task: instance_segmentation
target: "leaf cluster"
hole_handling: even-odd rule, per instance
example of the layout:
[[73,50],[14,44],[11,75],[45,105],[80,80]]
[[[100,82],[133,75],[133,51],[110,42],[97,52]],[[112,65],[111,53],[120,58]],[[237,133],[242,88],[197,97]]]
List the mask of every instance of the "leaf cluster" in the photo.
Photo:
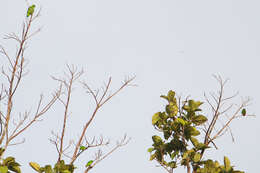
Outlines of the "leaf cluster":
[[224,165],[220,165],[218,162],[219,161],[215,161],[209,160],[211,159],[202,162],[204,167],[203,168],[199,168],[195,171],[198,173],[245,173],[242,171],[235,170],[234,171],[233,166],[230,165],[230,159],[229,161],[228,157],[224,156]]
[[53,169],[51,165],[46,165],[42,167],[37,163],[35,162],[30,162],[29,164],[36,172],[43,173],[73,173],[75,168],[77,168],[73,166],[75,165],[69,164],[65,164],[64,160],[60,160],[62,161],[58,161],[55,165]]
[[[10,173],[12,172],[17,173],[21,173],[20,164],[16,162],[14,157],[8,157],[6,158],[1,160],[0,167],[0,173]],[[2,148],[0,148],[0,153],[2,150]]]
[[211,160],[202,160],[203,153],[206,149],[210,148],[208,144],[199,140],[199,136],[201,133],[200,126],[204,125],[208,121],[207,117],[202,114],[202,110],[200,107],[204,102],[191,100],[186,100],[181,102],[180,98],[177,103],[176,95],[174,91],[170,90],[167,95],[162,95],[161,97],[168,101],[165,107],[165,111],[155,113],[152,118],[152,124],[158,131],[162,133],[163,138],[156,135],[152,136],[152,140],[153,142],[152,147],[147,150],[150,154],[150,160],[155,160],[164,168],[169,172],[173,172],[173,170],[179,165],[187,167],[189,173],[191,168],[198,173],[213,173],[232,172],[240,173],[233,170],[227,157],[225,157],[225,164],[221,166],[218,162],[214,162]]

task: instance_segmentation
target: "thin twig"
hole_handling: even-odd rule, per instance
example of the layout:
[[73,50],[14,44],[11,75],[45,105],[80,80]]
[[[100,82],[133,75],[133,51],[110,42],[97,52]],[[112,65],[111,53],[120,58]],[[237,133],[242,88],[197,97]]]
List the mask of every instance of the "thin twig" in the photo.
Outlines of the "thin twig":
[[101,97],[99,98],[95,95],[93,90],[86,84],[83,83],[83,84],[88,90],[88,92],[90,92],[96,103],[96,106],[90,118],[85,124],[82,131],[79,139],[75,147],[73,155],[71,162],[72,165],[77,158],[78,157],[77,154],[84,138],[87,129],[92,122],[98,111],[102,106],[114,96],[120,92],[121,90],[127,86],[130,86],[132,81],[133,81],[135,77],[132,78],[128,79],[126,79],[120,88],[115,91],[115,92],[110,95],[107,96],[111,83],[112,79],[110,77],[105,87],[105,88]]

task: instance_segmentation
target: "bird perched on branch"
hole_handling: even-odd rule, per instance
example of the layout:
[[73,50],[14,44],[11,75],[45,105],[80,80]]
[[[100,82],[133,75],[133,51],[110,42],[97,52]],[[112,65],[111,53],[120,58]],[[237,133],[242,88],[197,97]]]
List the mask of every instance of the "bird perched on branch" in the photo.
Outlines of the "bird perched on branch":
[[244,109],[246,108],[242,109],[241,114],[244,116],[246,116],[246,109]]
[[34,4],[30,6],[27,11],[27,17],[31,16],[32,14],[33,16],[35,5]]

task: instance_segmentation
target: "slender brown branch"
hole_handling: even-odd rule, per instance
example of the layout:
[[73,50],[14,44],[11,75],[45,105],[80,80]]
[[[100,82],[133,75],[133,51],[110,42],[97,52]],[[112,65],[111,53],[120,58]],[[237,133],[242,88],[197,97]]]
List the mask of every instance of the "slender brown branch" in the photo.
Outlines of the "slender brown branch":
[[26,125],[21,129],[11,136],[10,137],[7,141],[6,146],[8,145],[11,140],[12,140],[27,129],[29,127],[36,121],[51,108],[51,106],[55,103],[57,99],[60,95],[61,88],[60,88],[49,102],[40,110],[42,99],[43,99],[41,95],[41,97],[38,103],[37,111],[36,112],[32,120]]
[[[223,81],[221,77],[219,76],[213,76],[216,78],[220,85],[220,89],[217,96],[213,94],[211,94],[212,99],[216,102],[216,106],[214,106],[204,93],[207,102],[210,106],[213,111],[213,117],[206,131],[206,133],[204,139],[204,144],[208,145],[211,143],[217,148],[215,143],[214,142],[215,139],[221,136],[226,132],[229,130],[231,134],[232,139],[234,142],[234,138],[231,130],[229,126],[232,121],[233,120],[239,116],[240,111],[248,105],[249,99],[242,101],[241,105],[239,106],[238,107],[232,115],[232,116],[227,118],[229,119],[224,123],[222,123],[222,128],[218,129],[214,135],[215,136],[211,137],[212,132],[216,127],[216,122],[220,120],[219,117],[221,115],[226,115],[234,106],[234,104],[230,104],[229,106],[226,106],[226,102],[232,99],[238,95],[238,92],[233,95],[228,97],[224,97],[224,87],[228,80]],[[201,152],[201,156],[202,156],[205,150],[204,148]]]
[[90,170],[97,164],[106,158],[119,148],[126,145],[130,140],[131,139],[126,137],[128,136],[125,135],[124,136],[121,140],[122,141],[118,141],[115,147],[113,148],[107,153],[103,156],[102,157],[102,152],[99,150],[98,154],[97,154],[94,162],[88,167],[87,168],[84,172],[85,173],[86,173]]
[[221,135],[222,132],[227,128],[234,118],[236,118],[241,110],[244,108],[249,101],[248,99],[247,101],[242,103],[240,106],[231,117],[226,123],[214,136],[210,141],[213,141],[215,139],[220,135]]
[[72,91],[73,82],[79,78],[83,73],[83,71],[77,72],[77,69],[73,66],[70,67],[68,64],[67,66],[69,73],[69,79],[68,84],[66,80],[65,80],[61,83],[65,84],[63,83],[67,84],[65,86],[67,90],[66,96],[67,94],[66,102],[62,101],[62,102],[65,107],[64,116],[62,132],[61,134],[60,145],[58,161],[58,163],[61,159],[63,151],[64,153],[63,148],[64,138],[66,126],[67,119],[68,115],[68,111],[70,103],[70,102]]
[[[18,50],[15,57],[13,63],[12,61],[8,54],[2,46],[1,47],[1,53],[5,55],[9,62],[9,64],[11,68],[11,73],[9,77],[9,75],[5,75],[8,79],[9,84],[7,94],[7,108],[5,117],[5,121],[3,130],[1,134],[0,140],[0,144],[2,144],[5,137],[5,147],[7,147],[9,143],[13,138],[9,139],[9,132],[8,134],[9,128],[9,122],[10,120],[13,107],[13,97],[18,87],[22,77],[24,62],[24,53],[27,37],[32,23],[35,18],[31,18],[34,16],[32,15],[31,15],[28,20],[26,24],[23,25],[22,36],[21,34],[21,39],[15,34],[11,34],[7,35],[5,39],[12,39],[18,42],[19,43]],[[5,74],[3,70],[2,69],[3,74]],[[17,78],[17,81],[15,81],[15,78]],[[20,68],[20,71],[17,70]]]
[[[225,81],[223,82],[222,78],[219,76],[214,76],[220,84],[220,88],[219,95],[217,99],[213,96],[212,96],[214,100],[217,100],[217,104],[216,108],[210,104],[214,111],[214,114],[209,126],[206,132],[204,139],[204,144],[207,145],[209,144],[209,141],[208,141],[212,131],[214,128],[217,120],[220,114],[219,113],[220,106],[222,102],[223,93],[224,85],[227,82]],[[204,148],[201,152],[201,156],[203,156],[205,150]],[[208,102],[209,104],[209,101]]]
[[61,159],[61,158],[63,151],[63,141],[66,127],[66,123],[68,114],[68,110],[71,96],[71,92],[73,80],[73,75],[72,75],[70,80],[69,82],[69,86],[67,95],[67,99],[65,104],[65,108],[64,117],[63,126],[61,135],[60,146],[59,152],[58,163]]
[[115,91],[115,92],[110,95],[106,96],[110,87],[111,81],[112,81],[110,77],[109,80],[105,87],[105,89],[103,92],[102,96],[98,99],[94,92],[87,84],[83,84],[88,90],[88,92],[90,92],[94,99],[96,103],[97,103],[95,108],[90,118],[86,123],[84,126],[79,139],[75,147],[71,162],[72,165],[77,158],[77,154],[84,138],[87,129],[92,122],[98,111],[105,103],[117,94],[124,88],[127,86],[129,86],[134,79],[136,77],[134,77],[126,80],[125,80],[121,87]]

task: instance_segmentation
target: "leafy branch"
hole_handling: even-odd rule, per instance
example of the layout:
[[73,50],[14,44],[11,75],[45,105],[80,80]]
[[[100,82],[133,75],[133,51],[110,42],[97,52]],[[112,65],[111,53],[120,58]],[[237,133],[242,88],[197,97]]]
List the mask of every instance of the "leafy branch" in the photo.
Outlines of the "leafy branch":
[[[163,138],[156,135],[152,136],[153,143],[151,148],[147,149],[150,154],[150,160],[154,160],[158,162],[161,167],[165,169],[169,173],[173,173],[175,168],[182,166],[186,167],[187,173],[220,173],[224,172],[237,173],[242,173],[241,171],[237,171],[233,169],[228,158],[224,156],[224,165],[221,165],[216,161],[209,159],[204,159],[203,154],[207,149],[212,147],[211,143],[217,150],[217,146],[215,140],[226,133],[229,130],[233,139],[234,138],[231,131],[230,125],[233,120],[239,117],[255,116],[246,113],[246,107],[249,105],[250,99],[243,100],[239,105],[234,104],[232,99],[238,95],[236,94],[226,98],[224,92],[224,87],[228,80],[224,80],[219,76],[214,76],[220,85],[220,89],[216,94],[211,92],[211,100],[204,93],[206,101],[209,105],[212,112],[212,116],[211,120],[208,120],[207,116],[203,115],[201,106],[204,102],[191,100],[188,96],[183,102],[180,97],[177,101],[174,91],[170,90],[167,95],[162,95],[161,97],[168,101],[164,112],[158,112],[153,115],[152,119],[152,123],[156,130],[163,134]],[[199,136],[203,137],[204,142],[200,142]],[[219,122],[223,125],[219,128],[216,122]],[[202,136],[202,135],[201,131],[206,133]]]

